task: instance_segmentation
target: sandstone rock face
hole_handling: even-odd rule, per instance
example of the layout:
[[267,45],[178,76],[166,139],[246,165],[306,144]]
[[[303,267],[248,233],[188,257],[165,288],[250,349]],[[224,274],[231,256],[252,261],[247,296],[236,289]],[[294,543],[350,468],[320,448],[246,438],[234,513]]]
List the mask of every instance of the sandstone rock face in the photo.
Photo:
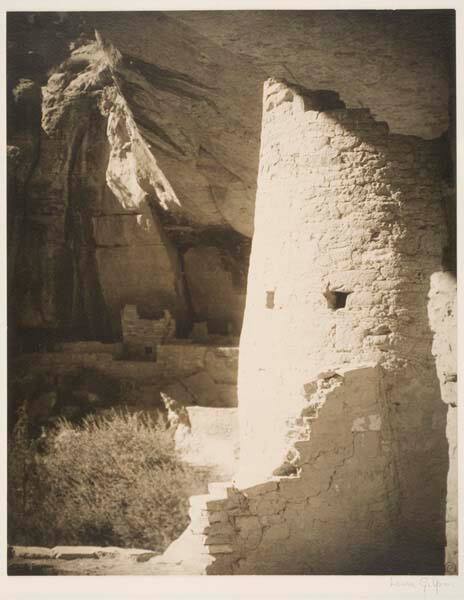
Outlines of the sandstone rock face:
[[[227,320],[240,330],[245,290],[245,274],[248,267],[248,239],[252,234],[259,144],[262,82],[269,74],[290,76],[304,86],[339,89],[348,107],[371,106],[379,118],[388,120],[392,131],[432,138],[441,135],[448,126],[450,16],[445,13],[387,13],[345,13],[310,11],[301,13],[237,12],[134,13],[110,13],[9,15],[9,158],[9,240],[11,319],[25,336],[55,332],[58,337],[119,338],[119,314],[123,304],[136,304],[147,317],[157,317],[160,310],[169,309],[176,319],[182,336],[209,311],[209,320]],[[188,264],[198,264],[207,252],[204,270],[214,263],[219,270],[200,293],[188,273]],[[217,287],[232,291],[226,307]]]
[[[158,312],[169,304],[180,321],[185,318],[186,310],[178,257],[163,233],[157,218],[148,205],[146,194],[138,183],[136,154],[138,145],[143,144],[120,97],[115,90],[105,55],[96,43],[89,43],[75,49],[70,57],[49,79],[43,90],[43,102],[41,150],[38,163],[29,183],[28,205],[23,239],[31,246],[20,254],[24,262],[19,266],[16,287],[18,298],[18,324],[24,328],[82,328],[86,333],[101,336],[118,333],[120,308],[129,300],[137,303],[148,312]],[[29,281],[23,276],[30,273]]]
[[394,11],[275,11],[226,11],[222,13],[207,11],[168,13],[169,17],[180,21],[215,44],[257,65],[267,76],[282,77],[300,84],[309,89],[336,89],[349,107],[370,107],[378,120],[386,120],[394,133],[412,134],[427,138],[439,137],[448,127],[448,86],[452,78],[449,66],[451,32],[447,32],[453,18],[451,13],[442,12]]
[[[208,246],[216,269],[224,269],[224,275],[216,274],[216,285],[222,280],[234,287],[235,304],[222,307],[223,297],[211,299],[208,316],[212,331],[229,327],[239,333],[241,325],[248,255],[240,247],[243,236],[237,232],[229,248],[220,231],[232,230],[230,224],[221,217],[206,214],[209,208],[190,211],[183,207],[134,120],[133,113],[121,91],[124,86],[118,68],[124,70],[125,58],[97,34],[96,39],[81,36],[64,62],[55,67],[42,90],[42,104],[34,82],[20,78],[14,89],[16,119],[27,109],[42,126],[37,132],[41,151],[37,156],[25,190],[21,190],[22,173],[28,166],[27,157],[38,143],[21,139],[21,128],[12,135],[10,188],[14,193],[19,188],[25,206],[16,206],[12,201],[10,250],[12,270],[11,290],[18,301],[12,308],[14,322],[22,332],[54,332],[58,337],[116,338],[120,336],[120,312],[125,304],[135,304],[144,316],[154,318],[168,308],[177,322],[179,335],[186,335],[193,321],[202,319],[205,303],[201,287],[187,291],[182,256],[193,244],[198,245],[196,226],[199,235],[213,227],[213,238],[208,234]],[[213,185],[220,180],[214,160],[202,148],[200,166],[212,181],[211,197],[220,195]],[[233,196],[237,189],[236,177],[224,172]],[[31,103],[35,88],[39,103]],[[22,163],[17,167],[22,143]],[[28,124],[27,136],[35,130]],[[164,212],[164,227],[159,219]]]
[[139,128],[172,188],[173,196],[159,198],[174,225],[192,224],[196,227],[213,226],[230,226],[246,236],[252,235],[253,208],[258,160],[257,143],[259,136],[259,92],[264,73],[249,60],[245,60],[213,43],[176,19],[161,13],[136,13],[132,15],[132,26],[138,35],[128,35],[127,18],[123,13],[93,13],[89,18],[111,57],[113,73]]
[[239,336],[241,330],[245,299],[244,291],[245,287],[246,274],[242,268],[243,263],[229,253],[222,251],[221,253],[215,246],[190,248],[184,255],[184,267],[188,288],[191,294],[194,313],[198,319],[207,323],[208,331],[212,333],[223,334],[234,333]]

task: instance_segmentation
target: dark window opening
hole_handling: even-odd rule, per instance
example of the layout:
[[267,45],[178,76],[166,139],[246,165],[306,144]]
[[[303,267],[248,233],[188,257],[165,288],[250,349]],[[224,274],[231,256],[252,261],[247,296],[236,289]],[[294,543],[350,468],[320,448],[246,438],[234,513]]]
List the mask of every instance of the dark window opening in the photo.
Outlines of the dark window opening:
[[153,353],[153,347],[149,346],[145,347],[145,354],[148,355],[152,355]]
[[327,300],[327,307],[333,310],[337,310],[345,307],[348,295],[352,292],[332,291],[326,291],[324,295]]
[[275,308],[274,307],[274,304],[275,292],[273,291],[267,291],[266,294],[266,308],[271,309]]

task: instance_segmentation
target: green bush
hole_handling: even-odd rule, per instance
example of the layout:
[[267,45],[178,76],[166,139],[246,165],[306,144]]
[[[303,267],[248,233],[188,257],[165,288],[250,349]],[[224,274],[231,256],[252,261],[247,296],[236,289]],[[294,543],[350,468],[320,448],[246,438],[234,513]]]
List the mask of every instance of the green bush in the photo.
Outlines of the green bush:
[[9,495],[8,499],[9,527],[9,543],[16,544],[52,546],[59,544],[110,545],[145,548],[161,551],[184,530],[188,522],[188,498],[195,486],[194,475],[177,459],[171,434],[162,423],[142,414],[117,413],[113,411],[108,416],[88,416],[79,427],[64,421],[60,422],[54,432],[41,439],[31,440],[27,435],[27,425],[25,413],[19,418],[9,444]]

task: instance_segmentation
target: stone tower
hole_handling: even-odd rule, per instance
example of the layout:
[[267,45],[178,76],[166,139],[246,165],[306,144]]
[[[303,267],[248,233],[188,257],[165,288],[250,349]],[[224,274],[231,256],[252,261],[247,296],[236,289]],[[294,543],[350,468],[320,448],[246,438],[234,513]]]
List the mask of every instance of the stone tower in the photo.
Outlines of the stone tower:
[[[381,513],[389,502],[388,516],[397,532],[398,549],[406,560],[412,550],[417,563],[435,565],[443,562],[444,518],[448,456],[446,435],[446,405],[442,402],[432,349],[433,336],[426,307],[433,273],[442,271],[442,252],[447,240],[441,197],[441,176],[438,144],[415,137],[389,134],[387,123],[376,122],[368,109],[346,109],[335,92],[309,91],[271,79],[265,85],[258,192],[245,317],[240,350],[239,393],[242,462],[238,482],[251,484],[290,469],[298,460],[291,443],[306,436],[304,415],[311,415],[323,401],[317,382],[318,374],[349,370],[368,365],[376,367],[377,390],[371,399],[379,411],[359,415],[351,424],[356,458],[357,440],[368,446],[367,455],[382,457],[385,480]],[[353,408],[370,382],[361,375],[355,397],[345,393],[342,405]],[[360,470],[357,493],[370,500],[371,491]],[[320,408],[321,419],[330,408]],[[344,419],[344,411],[333,418]]]
[[442,202],[441,142],[389,133],[388,124],[376,121],[368,109],[347,109],[336,92],[308,90],[271,79],[264,86],[261,147],[255,219],[244,322],[240,344],[238,389],[240,436],[240,467],[233,484],[210,484],[210,495],[191,498],[191,526],[173,547],[171,554],[189,544],[205,559],[198,571],[217,574],[441,574],[445,570],[447,486],[451,490],[447,431],[448,394],[441,364],[455,365],[455,359],[439,340],[448,339],[444,301],[436,296],[437,285],[443,294],[442,254],[447,238]]

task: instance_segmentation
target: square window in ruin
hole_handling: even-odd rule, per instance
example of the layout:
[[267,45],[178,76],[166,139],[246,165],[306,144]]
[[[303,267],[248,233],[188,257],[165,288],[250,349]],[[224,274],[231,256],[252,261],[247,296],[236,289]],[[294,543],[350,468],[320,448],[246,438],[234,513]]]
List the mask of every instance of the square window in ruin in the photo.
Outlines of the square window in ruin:
[[334,291],[327,290],[324,294],[327,301],[327,307],[333,310],[337,310],[345,307],[348,295],[352,292]]

